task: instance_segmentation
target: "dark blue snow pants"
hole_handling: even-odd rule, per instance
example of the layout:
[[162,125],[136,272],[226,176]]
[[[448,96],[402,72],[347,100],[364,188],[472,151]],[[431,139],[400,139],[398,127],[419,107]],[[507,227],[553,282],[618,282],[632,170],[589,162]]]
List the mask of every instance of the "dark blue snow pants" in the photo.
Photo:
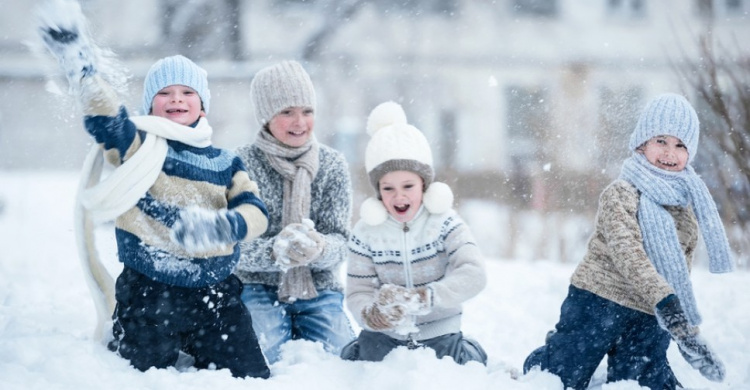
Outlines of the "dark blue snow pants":
[[660,328],[655,317],[623,306],[571,285],[568,295],[562,304],[560,318],[555,330],[548,337],[545,345],[532,352],[527,358],[524,364],[524,374],[536,366],[560,377],[565,387],[579,390],[586,389],[592,376],[604,356],[607,355],[607,382],[626,380],[636,380],[640,385],[654,390],[675,389],[679,384],[667,360],[666,354],[670,341],[670,335]]
[[433,349],[438,359],[448,356],[452,357],[457,364],[465,364],[470,361],[476,361],[486,366],[487,360],[486,353],[479,343],[471,339],[463,337],[462,332],[448,334],[425,340],[421,340],[415,343],[407,340],[398,340],[382,333],[363,330],[358,337],[343,348],[341,354],[343,360],[382,361],[387,354],[398,347],[406,347],[412,349],[425,347]]
[[217,369],[228,368],[234,377],[252,377],[269,378],[270,372],[252,327],[251,315],[240,299],[243,286],[239,279],[233,275],[214,285],[201,288],[186,288],[168,285],[153,280],[125,266],[116,283],[116,296],[117,304],[113,318],[113,331],[114,339],[110,344],[110,348],[129,361],[135,368],[144,371],[151,367],[162,368],[175,365],[180,350],[195,358],[195,368],[207,368],[211,366]]

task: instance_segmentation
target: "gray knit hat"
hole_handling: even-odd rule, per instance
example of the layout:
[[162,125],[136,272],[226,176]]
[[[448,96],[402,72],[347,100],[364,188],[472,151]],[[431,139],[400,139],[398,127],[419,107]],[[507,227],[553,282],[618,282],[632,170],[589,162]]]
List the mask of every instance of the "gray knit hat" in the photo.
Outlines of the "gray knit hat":
[[630,150],[634,150],[653,137],[661,135],[669,135],[678,138],[687,146],[689,163],[696,154],[699,136],[699,122],[697,114],[685,97],[672,93],[666,93],[657,96],[648,103],[642,112],[630,140],[629,146]]
[[159,60],[151,66],[144,80],[143,105],[143,114],[149,114],[151,109],[154,96],[163,88],[173,85],[182,85],[187,86],[195,90],[201,99],[205,113],[209,113],[210,97],[210,92],[208,87],[207,72],[189,59],[181,55],[170,56]]
[[314,87],[308,74],[297,61],[284,61],[275,65],[269,66],[258,71],[252,80],[250,88],[257,121],[263,126],[283,109],[291,107],[310,107],[315,111],[316,99]]
[[429,187],[434,180],[433,159],[429,144],[422,132],[412,125],[407,124],[405,113],[400,105],[394,102],[386,102],[377,106],[368,117],[367,132],[372,136],[365,150],[365,167],[373,187],[377,190],[379,181],[386,173],[402,170],[416,173],[424,180],[425,188]]

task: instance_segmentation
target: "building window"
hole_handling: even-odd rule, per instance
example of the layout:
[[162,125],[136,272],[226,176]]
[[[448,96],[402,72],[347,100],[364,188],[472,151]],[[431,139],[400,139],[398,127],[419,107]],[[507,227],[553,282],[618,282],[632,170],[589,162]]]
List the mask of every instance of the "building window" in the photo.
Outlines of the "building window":
[[707,19],[719,18],[746,17],[747,13],[750,12],[750,0],[696,0],[695,5],[696,13],[701,17]]
[[511,161],[511,170],[516,174],[523,176],[531,175],[536,169],[543,150],[543,144],[545,140],[545,135],[550,126],[549,109],[549,104],[547,100],[547,91],[539,87],[526,87],[514,86],[506,88],[507,116],[507,130],[508,150]]
[[645,5],[643,0],[607,0],[607,12],[610,17],[625,19],[642,19],[645,15]]
[[513,12],[520,15],[540,17],[553,17],[557,15],[558,11],[557,0],[513,0]]
[[599,166],[604,167],[609,175],[617,175],[622,162],[629,154],[628,146],[630,137],[635,127],[642,108],[643,94],[640,87],[635,86],[615,89],[605,87],[601,88],[599,99],[599,124],[600,130],[597,135],[597,146]]

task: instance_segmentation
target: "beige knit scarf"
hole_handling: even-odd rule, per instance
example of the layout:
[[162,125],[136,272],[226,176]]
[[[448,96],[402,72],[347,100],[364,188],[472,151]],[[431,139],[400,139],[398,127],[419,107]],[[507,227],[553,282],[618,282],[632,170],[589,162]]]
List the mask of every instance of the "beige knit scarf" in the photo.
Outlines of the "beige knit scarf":
[[[284,178],[282,216],[281,223],[283,228],[292,223],[301,223],[304,218],[309,218],[311,199],[311,184],[319,169],[319,144],[313,135],[306,143],[299,147],[291,147],[282,143],[266,130],[260,130],[255,143],[265,154],[273,168]],[[283,302],[292,302],[298,299],[312,299],[318,296],[312,277],[311,269],[306,266],[292,268],[282,274],[278,294],[279,300]]]

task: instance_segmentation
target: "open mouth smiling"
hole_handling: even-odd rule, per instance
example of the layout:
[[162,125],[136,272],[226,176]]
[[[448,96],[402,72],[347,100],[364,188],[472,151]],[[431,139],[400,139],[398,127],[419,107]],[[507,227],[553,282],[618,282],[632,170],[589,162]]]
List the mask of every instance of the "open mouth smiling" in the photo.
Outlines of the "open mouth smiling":
[[398,206],[394,205],[394,209],[398,212],[401,213],[405,213],[410,207],[410,205],[404,205]]
[[677,166],[677,163],[664,161],[662,160],[657,161],[662,165],[666,167],[673,168]]

